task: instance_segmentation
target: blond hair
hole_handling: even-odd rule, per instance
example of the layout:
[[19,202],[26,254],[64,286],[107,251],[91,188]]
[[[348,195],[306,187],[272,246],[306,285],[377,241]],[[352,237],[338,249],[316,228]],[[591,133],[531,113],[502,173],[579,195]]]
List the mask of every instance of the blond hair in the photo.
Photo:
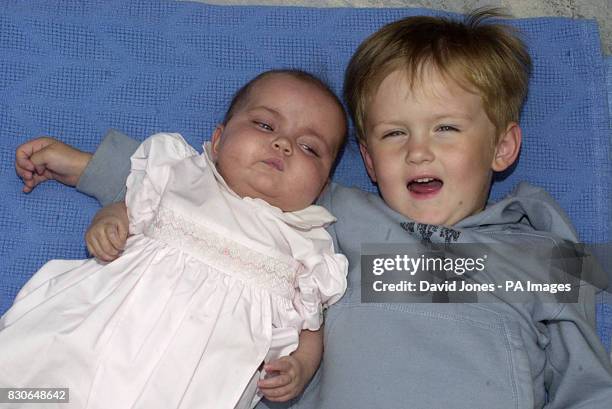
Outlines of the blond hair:
[[518,122],[521,108],[526,95],[531,62],[526,46],[514,29],[508,25],[489,21],[494,18],[507,17],[498,8],[476,9],[461,21],[440,17],[417,16],[405,18],[388,24],[366,39],[351,58],[345,74],[344,95],[360,141],[365,142],[365,130],[367,105],[384,79],[394,71],[402,70],[406,72],[411,87],[422,78],[424,69],[431,67],[444,76],[453,80],[466,89],[477,92],[481,97],[486,114],[496,128],[498,134],[511,122]]

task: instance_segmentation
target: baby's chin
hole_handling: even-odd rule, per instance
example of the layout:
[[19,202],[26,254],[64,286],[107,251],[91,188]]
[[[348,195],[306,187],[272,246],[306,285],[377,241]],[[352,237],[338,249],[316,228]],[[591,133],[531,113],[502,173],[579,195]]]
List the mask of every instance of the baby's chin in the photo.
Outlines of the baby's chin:
[[293,197],[289,198],[275,195],[275,192],[269,192],[264,189],[255,189],[250,187],[245,189],[241,189],[238,191],[234,191],[241,197],[249,197],[253,199],[259,199],[265,201],[270,205],[281,210],[283,212],[293,212],[305,209],[313,203],[297,200]]
[[278,208],[284,212],[294,212],[306,209],[306,208],[315,203],[311,203],[297,202],[297,203],[282,201],[284,200],[271,200],[273,201],[265,200],[270,204]]

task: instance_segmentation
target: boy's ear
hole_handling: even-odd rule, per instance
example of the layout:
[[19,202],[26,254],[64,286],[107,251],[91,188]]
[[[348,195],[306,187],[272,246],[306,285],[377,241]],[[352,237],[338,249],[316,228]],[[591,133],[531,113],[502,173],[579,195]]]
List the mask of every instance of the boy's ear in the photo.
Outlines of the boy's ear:
[[218,124],[215,129],[212,135],[211,139],[212,153],[213,158],[212,156],[213,161],[216,161],[220,143],[222,138],[222,134],[224,129],[224,125],[220,124]]
[[500,172],[505,170],[515,162],[519,154],[522,140],[522,134],[520,126],[516,123],[512,121],[501,135],[495,149],[495,152],[491,166],[492,170],[496,172]]
[[368,151],[368,149],[365,143],[360,141],[359,145],[360,151],[368,174],[373,183],[377,183],[375,170],[374,168],[373,161]]

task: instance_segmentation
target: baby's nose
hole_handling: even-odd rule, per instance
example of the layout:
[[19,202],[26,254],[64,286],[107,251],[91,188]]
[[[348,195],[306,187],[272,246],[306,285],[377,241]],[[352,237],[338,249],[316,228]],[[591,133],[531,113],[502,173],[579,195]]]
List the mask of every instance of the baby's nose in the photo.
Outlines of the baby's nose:
[[274,149],[278,150],[287,155],[291,154],[292,152],[292,148],[291,143],[288,139],[283,137],[279,137],[274,140],[272,144],[274,148]]

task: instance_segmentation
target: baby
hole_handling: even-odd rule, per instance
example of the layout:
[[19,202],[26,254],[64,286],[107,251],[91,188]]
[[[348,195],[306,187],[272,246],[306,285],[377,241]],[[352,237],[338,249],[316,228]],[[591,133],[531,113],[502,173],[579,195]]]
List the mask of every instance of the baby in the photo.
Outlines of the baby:
[[[132,157],[125,202],[101,209],[87,235],[88,249],[101,260],[115,259],[119,247],[123,254],[110,264],[94,260],[51,260],[26,284],[0,323],[0,384],[11,386],[69,387],[71,407],[88,408],[217,408],[252,407],[258,402],[257,385],[262,364],[296,350],[300,330],[317,331],[322,323],[322,309],[338,300],[346,288],[347,259],[334,252],[332,241],[324,227],[336,220],[324,208],[313,205],[325,186],[346,131],[345,114],[333,92],[320,80],[304,71],[266,71],[238,90],[222,124],[218,126],[200,156],[177,134],[156,134],[141,144]],[[128,224],[130,236],[123,250]]]

